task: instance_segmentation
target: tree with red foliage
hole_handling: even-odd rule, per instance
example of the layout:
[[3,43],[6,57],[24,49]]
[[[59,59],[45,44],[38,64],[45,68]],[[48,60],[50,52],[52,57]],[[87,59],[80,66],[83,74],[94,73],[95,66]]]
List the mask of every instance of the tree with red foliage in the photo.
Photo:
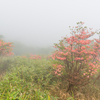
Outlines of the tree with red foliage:
[[[78,22],[76,27],[75,28],[73,27],[72,29],[70,28],[72,36],[68,37],[64,37],[60,42],[59,44],[55,44],[55,48],[57,49],[52,56],[51,56],[54,61],[55,62],[55,59],[57,63],[55,63],[54,62],[53,67],[55,75],[59,76],[68,81],[69,83],[69,87],[67,91],[68,91],[72,90],[76,85],[77,87],[86,85],[91,82],[91,81],[98,72],[99,72],[100,68],[100,62],[99,64],[100,58],[99,60],[98,55],[100,52],[100,39],[90,40],[89,38],[95,34],[97,32],[90,31],[93,29],[88,30],[87,27],[83,27],[81,26],[85,23],[81,22]],[[94,40],[94,44],[92,43]]]

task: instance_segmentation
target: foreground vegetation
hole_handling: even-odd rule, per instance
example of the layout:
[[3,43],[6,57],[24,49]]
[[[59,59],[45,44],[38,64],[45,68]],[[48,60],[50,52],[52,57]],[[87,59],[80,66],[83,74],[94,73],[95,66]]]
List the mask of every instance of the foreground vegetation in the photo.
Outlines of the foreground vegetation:
[[52,74],[53,70],[52,65],[52,60],[48,60],[44,58],[40,59],[34,59],[24,58],[20,56],[16,56],[18,57],[6,57],[0,58],[0,96],[0,100],[99,100],[100,98],[100,83],[99,85],[100,79],[96,82],[95,86],[94,86],[91,84],[86,85],[85,87],[81,87],[79,88],[75,87],[74,91],[70,92],[70,93],[65,91],[68,87],[68,86],[66,78],[62,80],[60,75],[59,77],[58,77]]

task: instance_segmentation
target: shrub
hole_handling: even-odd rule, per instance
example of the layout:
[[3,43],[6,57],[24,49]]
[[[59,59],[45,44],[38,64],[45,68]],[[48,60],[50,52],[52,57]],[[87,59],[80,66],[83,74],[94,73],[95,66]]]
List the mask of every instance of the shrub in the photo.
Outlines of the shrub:
[[12,50],[11,46],[12,47],[13,47],[12,43],[9,42],[7,43],[2,40],[0,40],[0,56],[8,56],[13,55]]
[[88,27],[83,27],[81,26],[85,23],[81,22],[78,22],[77,25],[79,25],[74,28],[71,29],[70,27],[71,32],[71,36],[69,37],[64,37],[57,45],[56,43],[54,47],[57,49],[51,56],[54,61],[54,62],[53,66],[55,75],[57,75],[61,77],[61,79],[66,80],[69,82],[69,88],[66,90],[68,91],[72,90],[75,87],[83,86],[89,84],[87,83],[91,82],[91,79],[93,79],[94,75],[98,73],[99,69],[100,69],[99,64],[100,58],[99,60],[98,55],[100,51],[100,47],[99,42],[100,44],[100,39],[90,40],[89,37],[93,36],[96,32],[91,31],[91,27],[89,31],[87,28]]

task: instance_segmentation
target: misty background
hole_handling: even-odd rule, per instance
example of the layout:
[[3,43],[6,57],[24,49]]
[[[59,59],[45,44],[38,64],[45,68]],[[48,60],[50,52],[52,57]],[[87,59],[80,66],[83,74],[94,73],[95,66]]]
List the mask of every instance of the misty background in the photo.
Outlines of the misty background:
[[[14,48],[13,52],[17,55],[26,54],[26,53],[41,54],[49,54],[54,50],[52,47],[54,43],[58,43],[62,36],[64,36],[63,37],[67,35],[70,36],[70,33],[69,26],[76,26],[76,23],[80,21],[86,22],[83,24],[89,28],[93,28],[93,30],[100,29],[100,0],[0,0],[0,35],[2,35],[6,38],[3,39],[6,41],[13,42],[15,47]],[[98,35],[95,35],[94,38],[98,38]]]

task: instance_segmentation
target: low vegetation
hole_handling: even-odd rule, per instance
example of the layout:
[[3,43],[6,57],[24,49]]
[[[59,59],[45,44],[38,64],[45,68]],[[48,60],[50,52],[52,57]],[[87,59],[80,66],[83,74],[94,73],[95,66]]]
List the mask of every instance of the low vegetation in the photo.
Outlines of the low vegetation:
[[58,77],[52,74],[53,71],[52,66],[52,60],[47,60],[46,58],[38,59],[34,59],[24,58],[20,56],[16,56],[18,57],[6,57],[2,59],[1,58],[1,62],[0,71],[2,72],[0,76],[0,100],[99,100],[100,98],[100,83],[99,85],[100,79],[95,83],[95,86],[89,84],[84,87],[81,87],[77,89],[77,87],[74,88],[75,91],[73,91],[70,93],[66,92],[66,90],[68,87],[67,81],[66,78],[62,80],[61,81],[61,76]]

